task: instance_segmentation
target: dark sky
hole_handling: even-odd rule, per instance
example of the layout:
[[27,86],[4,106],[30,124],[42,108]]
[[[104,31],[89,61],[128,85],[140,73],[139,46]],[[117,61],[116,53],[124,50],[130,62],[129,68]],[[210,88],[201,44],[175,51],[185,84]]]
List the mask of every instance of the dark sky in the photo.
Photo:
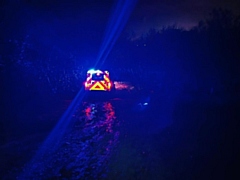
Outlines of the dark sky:
[[[98,40],[100,44],[109,21],[114,10],[113,5],[114,0],[42,0],[5,0],[0,6],[4,11],[3,15],[4,27],[7,32],[15,32],[22,28],[26,33],[30,33],[34,32],[39,39],[47,43],[49,38],[56,38],[56,43],[60,43],[64,42],[63,39],[72,40],[69,42],[75,46],[81,41],[84,47],[88,45],[90,46],[90,40],[94,43]],[[175,25],[182,28],[189,29],[192,27],[197,25],[199,21],[205,19],[214,8],[224,8],[232,10],[236,14],[240,14],[240,0],[138,0],[126,24],[125,31],[130,32],[135,32],[139,37],[142,33],[146,33],[151,28],[161,29],[164,26]],[[48,46],[52,46],[50,42]]]
[[214,8],[220,8],[232,10],[236,14],[240,14],[240,0],[139,0],[133,12],[130,20],[127,27],[130,30],[136,31],[137,33],[146,32],[150,28],[160,28],[163,26],[173,25],[173,24],[182,28],[189,29],[194,26],[198,24],[199,21],[205,19]]
[[[127,29],[131,31],[143,32],[148,30],[150,28],[160,28],[163,26],[174,25],[188,29],[196,25],[201,20],[205,18],[210,13],[213,8],[219,8],[217,7],[226,8],[232,10],[235,14],[240,14],[240,0],[138,0],[138,1],[127,24]],[[30,8],[32,11],[44,14],[47,16],[51,16],[50,19],[53,18],[63,19],[67,18],[72,19],[86,19],[90,22],[92,21],[98,23],[106,24],[108,22],[102,22],[108,20],[114,0],[43,0],[4,0],[9,6],[13,5],[20,4],[27,7],[24,11],[29,11]]]

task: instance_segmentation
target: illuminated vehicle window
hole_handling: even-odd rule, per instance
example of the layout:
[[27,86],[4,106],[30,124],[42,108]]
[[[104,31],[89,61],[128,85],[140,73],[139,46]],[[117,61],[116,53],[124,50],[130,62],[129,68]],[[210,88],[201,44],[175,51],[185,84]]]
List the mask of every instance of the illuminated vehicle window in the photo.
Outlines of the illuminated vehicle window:
[[92,76],[92,80],[96,80],[99,81],[104,80],[104,74],[93,74]]

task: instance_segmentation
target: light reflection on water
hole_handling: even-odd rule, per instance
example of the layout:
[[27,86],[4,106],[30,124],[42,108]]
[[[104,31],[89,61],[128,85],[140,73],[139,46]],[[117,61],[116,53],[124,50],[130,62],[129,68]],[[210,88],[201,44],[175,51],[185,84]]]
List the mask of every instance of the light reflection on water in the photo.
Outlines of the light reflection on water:
[[[119,123],[116,117],[115,112],[113,105],[109,102],[86,103],[86,101],[83,105],[83,114],[84,112],[83,119],[80,121],[84,120],[84,124],[82,132],[82,136],[85,141],[85,146],[92,146],[91,148],[87,148],[88,151],[80,155],[84,156],[88,156],[90,153],[95,160],[95,162],[91,161],[91,163],[86,161],[85,168],[90,166],[94,167],[94,173],[89,177],[99,177],[102,171],[106,171],[108,160],[112,152],[116,146],[118,142],[119,137],[119,133],[118,129]],[[82,173],[83,176],[79,176],[78,178],[85,177],[86,174]],[[87,139],[86,141],[86,137],[90,137]]]
[[93,179],[103,178],[107,170],[110,158],[119,141],[119,132],[118,128],[119,124],[115,114],[115,110],[113,106],[110,102],[100,102],[92,103],[84,102],[76,111],[72,118],[73,124],[65,133],[57,149],[53,152],[45,155],[42,159],[41,163],[36,162],[34,170],[27,178],[30,179],[37,177],[40,179],[62,178],[71,179],[80,179],[84,178]]

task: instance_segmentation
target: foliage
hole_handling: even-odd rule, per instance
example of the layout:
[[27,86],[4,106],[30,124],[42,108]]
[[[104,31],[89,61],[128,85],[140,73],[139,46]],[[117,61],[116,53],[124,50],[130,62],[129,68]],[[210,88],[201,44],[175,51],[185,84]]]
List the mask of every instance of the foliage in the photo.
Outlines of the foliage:
[[[214,9],[208,19],[201,21],[197,27],[187,31],[173,27],[163,28],[162,30],[150,29],[147,35],[143,36],[136,40],[132,40],[130,35],[124,34],[119,38],[107,59],[105,67],[114,71],[117,77],[122,76],[128,72],[132,73],[124,76],[129,78],[134,75],[134,78],[129,79],[144,82],[149,82],[150,77],[155,82],[159,82],[167,87],[181,87],[182,89],[203,90],[208,91],[213,88],[222,90],[227,87],[239,84],[240,54],[240,17],[236,17],[228,10]],[[18,24],[14,24],[14,18],[7,19],[3,19],[2,24],[6,25],[9,29],[19,27],[19,31],[5,31],[1,32],[1,52],[0,60],[1,76],[6,82],[12,79],[22,77],[25,86],[22,88],[27,88],[30,82],[38,87],[38,84],[42,84],[41,89],[55,93],[59,92],[64,93],[77,92],[85,76],[85,71],[95,63],[96,54],[99,44],[95,44],[90,48],[88,43],[85,48],[85,40],[76,46],[66,44],[76,43],[70,35],[66,35],[66,39],[59,36],[66,31],[59,31],[59,34],[52,35],[49,27],[41,31],[42,25],[36,26],[36,30],[32,33],[30,26],[26,25],[29,20],[25,13]],[[96,39],[96,35],[101,35],[92,29],[85,38]],[[35,21],[43,22],[40,19]],[[59,26],[59,23],[52,26]],[[17,11],[18,7],[14,7]]]

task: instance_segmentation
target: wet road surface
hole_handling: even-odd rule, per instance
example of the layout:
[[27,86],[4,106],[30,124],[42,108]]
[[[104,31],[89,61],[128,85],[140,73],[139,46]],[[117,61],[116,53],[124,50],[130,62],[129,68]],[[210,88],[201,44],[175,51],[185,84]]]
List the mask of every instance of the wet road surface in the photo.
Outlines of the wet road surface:
[[[155,97],[148,95],[135,96],[135,98],[116,98],[100,100],[85,100],[80,103],[63,135],[55,145],[45,148],[45,152],[37,156],[39,149],[41,150],[42,144],[49,134],[49,132],[42,135],[40,131],[30,138],[14,143],[10,145],[1,147],[1,151],[6,155],[5,164],[8,168],[5,168],[3,179],[184,179],[187,177],[191,179],[205,179],[209,177],[229,177],[230,171],[224,172],[227,166],[234,162],[236,152],[226,157],[224,155],[235,147],[235,141],[223,147],[221,143],[223,140],[223,133],[229,132],[229,129],[225,129],[226,125],[233,126],[225,122],[223,115],[227,113],[233,116],[231,123],[236,123],[234,118],[240,117],[236,109],[237,105],[228,106],[216,104],[214,100],[205,102],[191,101],[183,103],[179,103],[179,99],[173,97],[161,96]],[[236,131],[232,131],[228,138],[240,135]],[[68,106],[71,102],[66,100],[63,106]],[[222,149],[221,153],[217,154],[219,148]],[[215,124],[217,118],[219,123]],[[207,159],[212,154],[216,154]],[[221,166],[219,162],[224,162]],[[212,171],[209,167],[214,167]]]

